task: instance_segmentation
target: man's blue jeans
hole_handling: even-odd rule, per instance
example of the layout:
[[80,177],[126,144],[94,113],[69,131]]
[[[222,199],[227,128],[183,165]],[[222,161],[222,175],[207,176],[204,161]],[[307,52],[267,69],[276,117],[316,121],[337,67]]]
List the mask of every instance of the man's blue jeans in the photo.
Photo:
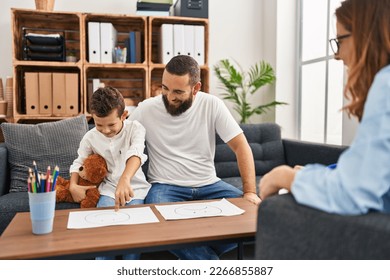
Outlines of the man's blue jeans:
[[[167,184],[153,183],[145,199],[145,204],[151,204],[167,202],[175,202],[195,200],[217,199],[224,198],[231,198],[240,197],[244,194],[239,189],[221,180],[215,183],[201,187],[192,188],[194,187],[184,187],[171,185]],[[213,246],[203,246],[172,250],[171,252],[180,259],[191,260],[200,260],[219,259],[219,256],[237,247],[237,244],[225,244]]]
[[[101,195],[97,204],[97,207],[110,207],[115,205],[115,200],[109,196]],[[127,254],[122,256],[123,261],[124,260],[136,260],[140,259],[140,254]],[[126,202],[126,206],[131,205],[144,204],[144,200],[140,199],[134,199],[127,203]],[[97,259],[95,260],[113,260],[116,258],[113,256],[100,256],[95,258]],[[112,238],[116,238],[113,235]]]

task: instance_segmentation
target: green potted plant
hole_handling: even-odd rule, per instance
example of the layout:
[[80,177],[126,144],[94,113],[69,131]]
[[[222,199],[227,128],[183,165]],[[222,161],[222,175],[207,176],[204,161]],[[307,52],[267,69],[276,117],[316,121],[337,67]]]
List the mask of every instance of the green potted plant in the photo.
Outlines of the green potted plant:
[[283,105],[288,103],[273,101],[267,104],[257,106],[253,106],[246,100],[249,94],[253,95],[255,93],[263,86],[269,84],[273,84],[276,78],[273,69],[270,64],[264,61],[261,61],[250,67],[248,72],[243,71],[240,65],[236,63],[239,68],[239,72],[236,68],[228,59],[222,59],[214,67],[214,71],[216,75],[221,83],[220,87],[225,91],[222,94],[226,100],[229,100],[235,103],[233,109],[240,115],[240,123],[247,123],[249,119],[252,115],[265,113],[270,109],[278,105]]

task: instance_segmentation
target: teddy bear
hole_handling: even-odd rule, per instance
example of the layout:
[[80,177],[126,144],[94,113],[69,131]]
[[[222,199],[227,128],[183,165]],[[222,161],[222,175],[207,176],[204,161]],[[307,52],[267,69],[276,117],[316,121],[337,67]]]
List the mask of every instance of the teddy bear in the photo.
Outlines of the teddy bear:
[[[103,180],[107,174],[107,165],[105,159],[101,156],[97,154],[91,154],[84,160],[83,164],[79,169],[79,179],[78,184],[84,186],[91,186],[93,185],[98,186]],[[65,179],[60,176],[58,176],[55,187],[56,191],[56,202],[74,202],[71,194],[69,190],[70,184],[70,180]],[[100,194],[97,188],[91,188],[86,191],[86,197],[80,203],[80,208],[91,208],[96,207],[98,201],[100,197]]]

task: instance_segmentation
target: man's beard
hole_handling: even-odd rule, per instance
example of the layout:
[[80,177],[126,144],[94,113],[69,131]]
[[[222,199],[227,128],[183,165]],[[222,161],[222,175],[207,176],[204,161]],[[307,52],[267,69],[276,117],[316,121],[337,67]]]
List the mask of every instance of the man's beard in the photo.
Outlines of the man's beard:
[[192,106],[193,100],[193,96],[191,95],[187,100],[183,101],[182,102],[179,106],[176,107],[176,106],[169,104],[169,102],[166,95],[162,95],[163,101],[167,112],[173,116],[178,116],[185,112],[186,111]]

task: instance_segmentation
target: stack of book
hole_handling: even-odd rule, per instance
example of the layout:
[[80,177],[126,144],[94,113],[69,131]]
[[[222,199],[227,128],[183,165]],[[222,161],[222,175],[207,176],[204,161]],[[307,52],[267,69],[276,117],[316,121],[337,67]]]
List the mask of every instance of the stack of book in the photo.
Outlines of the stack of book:
[[144,59],[142,50],[143,46],[142,40],[142,36],[140,31],[131,31],[129,32],[129,36],[125,41],[125,46],[127,51],[126,62],[127,63],[141,63]]
[[29,33],[25,33],[23,40],[23,52],[24,60],[50,61],[66,61],[65,47],[65,43],[64,36],[60,34],[45,34]]
[[159,0],[161,1],[155,0],[145,0],[143,1],[138,1],[137,4],[137,8],[136,13],[137,15],[146,16],[169,16],[170,14],[170,9],[172,5],[172,0]]

